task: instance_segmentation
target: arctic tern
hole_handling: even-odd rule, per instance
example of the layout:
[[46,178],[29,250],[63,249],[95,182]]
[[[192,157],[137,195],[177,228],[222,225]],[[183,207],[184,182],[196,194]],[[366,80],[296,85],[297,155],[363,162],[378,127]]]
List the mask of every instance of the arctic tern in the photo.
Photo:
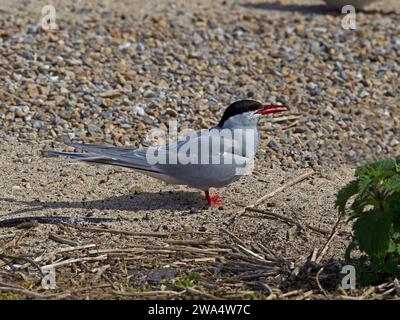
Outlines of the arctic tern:
[[288,106],[273,104],[263,104],[254,100],[241,100],[230,104],[217,125],[209,129],[198,131],[180,140],[162,146],[132,149],[108,146],[69,143],[64,143],[84,152],[71,152],[43,151],[47,156],[63,156],[86,162],[105,164],[130,168],[149,176],[156,178],[170,184],[186,185],[204,191],[207,202],[210,206],[223,204],[219,195],[210,195],[209,189],[223,187],[238,179],[242,175],[251,173],[254,158],[259,146],[259,134],[257,128],[259,118],[264,115],[287,111]]

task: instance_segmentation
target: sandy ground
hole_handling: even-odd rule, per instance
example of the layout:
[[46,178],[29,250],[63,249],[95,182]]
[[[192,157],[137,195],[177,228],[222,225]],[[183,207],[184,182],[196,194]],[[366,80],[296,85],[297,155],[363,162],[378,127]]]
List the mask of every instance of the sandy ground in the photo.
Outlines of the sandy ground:
[[[147,177],[128,169],[122,169],[105,166],[89,165],[67,160],[40,157],[40,144],[26,145],[13,141],[8,141],[7,145],[1,145],[1,162],[4,167],[0,184],[1,218],[32,216],[113,217],[122,219],[110,225],[132,231],[155,231],[162,230],[171,232],[187,230],[216,232],[222,228],[227,228],[244,239],[265,240],[283,253],[294,250],[292,254],[302,254],[306,250],[311,250],[322,241],[323,237],[314,243],[304,243],[301,238],[287,239],[287,232],[292,228],[279,221],[267,219],[260,214],[247,213],[231,224],[231,218],[245,206],[253,204],[257,199],[310,170],[301,170],[285,171],[278,167],[272,167],[266,162],[257,163],[254,176],[243,176],[240,180],[225,188],[214,191],[223,197],[225,203],[223,207],[207,207],[202,191],[180,186],[167,185],[155,179]],[[330,230],[337,217],[334,207],[334,196],[338,189],[351,179],[353,170],[348,167],[337,169],[317,172],[310,178],[284,190],[258,206],[321,229]]]

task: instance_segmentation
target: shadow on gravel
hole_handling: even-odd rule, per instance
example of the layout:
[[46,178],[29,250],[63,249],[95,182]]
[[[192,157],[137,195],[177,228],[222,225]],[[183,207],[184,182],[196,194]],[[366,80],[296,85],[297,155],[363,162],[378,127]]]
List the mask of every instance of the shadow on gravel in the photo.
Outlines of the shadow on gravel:
[[[250,9],[255,9],[272,10],[286,12],[296,12],[309,14],[310,13],[323,14],[327,14],[335,16],[341,15],[340,11],[330,9],[325,5],[297,5],[295,4],[291,5],[287,5],[276,3],[262,2],[264,3],[245,3],[241,5],[244,7]],[[364,14],[374,14],[379,11],[373,10],[357,10],[362,12]]]
[[114,197],[98,200],[76,201],[23,201],[10,198],[0,198],[0,202],[10,202],[27,207],[0,215],[1,216],[26,213],[48,209],[72,209],[95,210],[108,210],[131,211],[137,211],[141,210],[148,211],[152,211],[161,209],[172,210],[185,210],[193,208],[197,209],[206,208],[204,196],[199,192],[190,192],[178,191],[176,192],[162,192],[156,193],[144,192],[136,194]]
[[264,2],[265,3],[243,3],[243,7],[251,9],[256,9],[273,10],[287,12],[313,13],[325,14],[330,13],[328,14],[338,15],[338,12],[330,10],[329,11],[325,5],[284,5],[284,4]]

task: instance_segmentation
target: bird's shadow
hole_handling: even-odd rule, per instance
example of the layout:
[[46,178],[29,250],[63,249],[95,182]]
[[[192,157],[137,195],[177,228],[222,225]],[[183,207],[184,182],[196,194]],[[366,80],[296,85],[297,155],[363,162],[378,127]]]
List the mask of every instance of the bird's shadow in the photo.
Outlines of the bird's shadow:
[[[285,5],[285,4],[266,2],[261,3],[246,3],[242,4],[242,6],[249,9],[253,9],[272,10],[286,12],[297,12],[307,14],[311,13],[320,14],[329,14],[334,16],[338,16],[343,14],[337,10],[331,9],[327,6],[322,4],[321,5],[315,4],[317,5],[299,4],[289,4]],[[362,12],[365,14],[373,14],[377,12],[377,10],[370,9],[368,10],[357,10]]]
[[47,209],[64,209],[99,210],[138,211],[153,211],[162,209],[169,210],[206,209],[205,200],[200,192],[170,191],[172,192],[155,192],[157,193],[144,192],[119,196],[98,200],[70,201],[23,201],[10,198],[0,198],[0,202],[9,202],[24,206],[25,207],[12,212],[8,212],[7,215],[12,214],[19,214],[44,210]]

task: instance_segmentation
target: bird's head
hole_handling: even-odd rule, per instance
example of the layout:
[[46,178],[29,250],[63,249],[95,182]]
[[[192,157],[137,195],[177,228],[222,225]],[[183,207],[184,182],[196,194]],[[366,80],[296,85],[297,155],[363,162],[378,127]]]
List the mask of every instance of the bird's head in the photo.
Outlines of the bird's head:
[[225,111],[218,125],[219,127],[224,128],[239,128],[243,127],[256,126],[259,118],[264,115],[265,115],[287,111],[289,110],[287,106],[274,104],[263,104],[257,101],[253,100],[239,100],[229,105]]

